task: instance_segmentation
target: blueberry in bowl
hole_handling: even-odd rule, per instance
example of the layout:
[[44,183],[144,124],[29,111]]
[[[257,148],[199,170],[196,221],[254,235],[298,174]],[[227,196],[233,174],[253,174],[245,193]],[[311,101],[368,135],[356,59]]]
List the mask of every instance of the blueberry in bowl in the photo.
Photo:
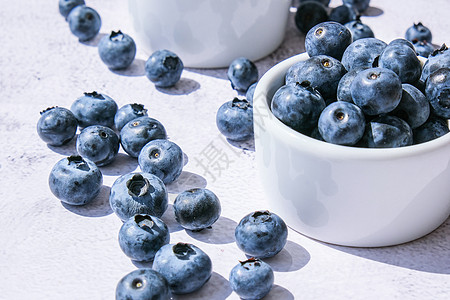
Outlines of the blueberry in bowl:
[[[263,75],[256,86],[254,97],[254,109],[258,111],[254,116],[256,162],[260,178],[268,199],[270,211],[278,215],[293,229],[310,237],[326,242],[341,245],[363,247],[375,247],[399,244],[419,238],[433,231],[447,219],[450,213],[450,187],[447,182],[450,175],[450,135],[446,134],[445,126],[438,122],[426,126],[427,122],[413,130],[413,134],[425,126],[421,137],[427,133],[434,137],[422,143],[393,148],[374,148],[339,145],[326,142],[295,130],[278,119],[271,109],[271,103],[277,90],[284,85],[287,72],[294,65],[305,61],[310,57],[305,52],[280,62]],[[396,97],[402,98],[403,88],[400,80],[396,78],[395,93]],[[430,95],[442,94],[441,90],[429,86]],[[379,115],[368,116],[367,121],[374,121]],[[396,113],[394,104],[392,112]]]

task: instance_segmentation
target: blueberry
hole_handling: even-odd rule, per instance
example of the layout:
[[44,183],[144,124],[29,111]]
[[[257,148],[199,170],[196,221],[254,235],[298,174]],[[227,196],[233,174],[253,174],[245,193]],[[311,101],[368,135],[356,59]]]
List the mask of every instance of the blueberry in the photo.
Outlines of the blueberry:
[[416,24],[415,23],[410,27],[407,30],[405,34],[405,38],[410,41],[417,40],[421,41],[425,41],[429,43],[431,43],[432,39],[432,34],[430,30],[430,29],[425,26],[420,22]]
[[430,74],[438,70],[438,69],[446,67],[446,68],[450,68],[450,51],[447,46],[444,44],[438,49],[437,49],[430,54],[423,67],[421,76],[420,80],[424,82],[426,81]]
[[305,1],[299,5],[295,14],[295,19],[294,19],[296,27],[305,35],[311,28],[320,23],[324,22],[328,20],[328,13],[326,7],[322,4],[316,1]]
[[310,86],[316,89],[321,94],[324,99],[335,99],[336,97],[337,88],[339,81],[346,71],[340,61],[332,57],[325,55],[318,55],[309,58],[298,65],[294,64],[291,68],[295,69],[295,73],[288,70],[287,75],[286,84],[300,82],[309,82]]
[[242,141],[250,139],[253,135],[253,107],[246,99],[242,99],[234,98],[233,100],[223,103],[216,113],[216,124],[220,132],[227,138],[234,141]]
[[235,229],[235,237],[237,246],[245,253],[250,256],[260,258],[265,258],[272,257],[281,251],[284,247],[287,241],[287,227],[284,221],[277,215],[268,211],[257,211],[244,216]]
[[393,40],[387,45],[401,45],[406,46],[412,49],[413,50],[415,49],[413,44],[412,42],[407,40],[403,38],[398,38]]
[[400,102],[398,106],[393,110],[392,114],[404,120],[409,124],[412,129],[414,129],[420,126],[426,122],[430,115],[430,106],[428,101],[424,94],[418,89],[416,87],[409,84],[402,84],[402,97]]
[[164,139],[157,139],[149,142],[142,148],[138,158],[139,165],[142,171],[153,174],[160,178],[165,184],[171,183],[177,179],[181,173],[184,165],[183,162],[183,153],[180,147],[174,142]]
[[351,103],[343,101],[337,101],[339,102],[334,102],[327,106],[321,113],[318,123],[318,128],[320,133],[324,140],[330,143],[342,145],[354,145],[361,139],[364,134],[365,124],[365,118],[361,109],[357,106]]
[[45,142],[50,145],[55,146],[59,146],[63,145],[67,143],[73,139],[76,133],[78,124],[77,120],[71,111],[65,108],[59,107],[51,107],[41,112],[41,116],[38,121],[37,126],[37,131],[40,138]]
[[168,50],[158,50],[151,54],[146,62],[145,67],[145,72],[148,79],[155,84],[156,87],[160,87],[165,88],[174,86],[180,79],[184,66],[182,60],[174,53]]
[[102,173],[95,164],[95,163],[80,156],[70,156],[57,162],[52,169],[49,176],[49,185],[52,192],[57,198],[63,202],[73,205],[83,205],[90,202],[99,194],[103,181]]
[[378,62],[378,66],[380,67],[389,69],[395,72],[399,77],[402,83],[408,83],[413,84],[419,80],[422,71],[422,67],[420,62],[415,51],[408,47],[403,45],[387,45],[383,51],[380,55]]
[[236,294],[238,294],[241,299],[261,299],[269,293],[272,288],[274,281],[274,274],[270,265],[258,259],[252,258],[245,261],[242,261],[232,269],[229,276],[229,280],[231,287]]
[[125,254],[133,260],[138,261],[143,261],[145,262],[152,261],[157,251],[163,246],[169,243],[170,239],[170,236],[168,228],[164,222],[157,217],[146,214],[137,214],[128,219],[120,228],[118,238],[120,247]]
[[367,69],[367,67],[358,67],[350,70],[350,71],[343,75],[338,84],[337,91],[337,100],[340,101],[353,102],[351,95],[350,87],[353,80],[359,72],[365,69]]
[[329,20],[343,24],[356,20],[358,15],[358,12],[354,6],[348,5],[339,5],[341,6],[334,7],[331,11],[329,15]]
[[413,138],[414,144],[418,144],[430,141],[437,138],[449,133],[449,129],[448,120],[434,115],[430,115],[430,117],[424,124],[417,128],[413,129]]
[[118,109],[116,113],[114,118],[114,122],[116,129],[120,131],[125,124],[134,119],[139,117],[146,116],[148,115],[147,110],[148,109],[145,109],[143,104],[140,104],[135,103],[131,104],[127,104]]
[[92,125],[101,125],[112,128],[114,125],[114,118],[117,111],[118,107],[115,101],[110,97],[104,94],[94,91],[90,93],[84,93],[84,95],[74,101],[70,109],[77,119],[80,127],[83,128]]
[[371,148],[389,148],[402,147],[412,145],[413,141],[413,134],[411,129],[407,122],[395,116],[383,115],[372,120],[367,124],[366,128],[367,128],[364,139],[368,140],[367,141],[367,146]]
[[105,35],[100,41],[98,45],[98,49],[99,55],[101,59],[109,68],[114,70],[127,68],[133,61],[135,57],[136,51],[136,45],[133,39],[129,35],[122,33],[120,30],[116,32],[112,31],[110,35]]
[[343,25],[336,22],[328,21],[326,22],[320,23],[311,28],[306,35],[305,40],[305,47],[309,56],[326,55],[330,56],[336,59],[340,60],[345,50],[352,42],[352,36],[350,31]]
[[363,38],[355,41],[350,44],[344,52],[341,61],[344,67],[349,71],[354,68],[360,67],[364,67],[368,68],[372,67],[375,60],[382,52],[387,45],[386,43],[376,38]]
[[369,6],[370,0],[343,0],[343,4],[351,6],[354,6],[357,10],[359,12],[364,12]]
[[79,5],[84,5],[86,1],[82,0],[59,0],[59,11],[62,16],[66,18],[72,9]]
[[311,87],[308,82],[304,82],[300,83],[293,83],[282,86],[276,91],[272,99],[271,106],[272,113],[282,122],[293,129],[304,134],[308,134],[317,124],[321,112],[326,106],[324,99],[317,90]]
[[140,268],[125,275],[118,283],[116,288],[115,299],[118,300],[167,300],[172,299],[167,280],[159,273],[149,268]]
[[99,125],[93,125],[87,127],[81,131],[77,138],[76,145],[77,152],[83,157],[91,160],[95,162],[97,166],[103,166],[111,163],[115,158],[118,152],[120,144],[119,143],[119,139],[116,133],[111,129],[107,127]]
[[369,68],[358,73],[354,79],[350,88],[353,102],[361,108],[366,115],[376,115],[390,112],[395,109],[400,102],[402,95],[402,85],[398,75],[389,69],[381,68]]
[[246,100],[252,105],[253,105],[253,101],[254,93],[257,83],[258,82],[256,82],[251,85],[250,86],[247,91],[245,95]]
[[425,41],[412,40],[415,52],[419,55],[426,58],[434,51],[434,47],[429,43]]
[[91,39],[95,37],[99,33],[101,26],[101,20],[100,16],[95,9],[92,8],[85,5],[78,5],[71,10],[67,17],[68,24],[71,31],[81,41],[86,41]]
[[166,131],[164,127],[158,120],[151,118],[147,116],[136,118],[130,121],[124,126],[120,132],[120,142],[125,152],[131,156],[137,158],[142,148],[149,142],[156,139],[166,139],[167,137]]
[[366,24],[362,23],[360,19],[358,17],[357,19],[344,24],[350,31],[352,36],[352,40],[355,41],[364,38],[374,38],[374,34],[371,28]]
[[244,57],[239,57],[232,61],[228,67],[227,76],[231,83],[232,88],[238,91],[246,92],[250,86],[254,83],[258,81],[258,70],[256,66],[253,62],[248,59]]
[[450,119],[450,68],[441,68],[429,75],[426,83],[425,90],[425,94],[428,100],[431,105],[434,114],[443,118]]
[[194,188],[181,193],[176,197],[173,205],[176,221],[184,228],[189,230],[198,231],[209,227],[217,221],[221,212],[221,206],[218,197],[210,190],[202,188]]
[[178,243],[165,245],[157,252],[153,262],[153,269],[158,272],[166,278],[169,284],[171,291],[175,294],[187,294],[195,291],[201,288],[209,279],[212,273],[212,262],[208,255],[199,248],[194,245],[186,243]]
[[136,214],[148,214],[160,218],[168,208],[168,194],[164,183],[157,177],[152,174],[141,172],[124,174],[116,179],[111,188],[109,200],[111,208],[120,219],[124,222]]

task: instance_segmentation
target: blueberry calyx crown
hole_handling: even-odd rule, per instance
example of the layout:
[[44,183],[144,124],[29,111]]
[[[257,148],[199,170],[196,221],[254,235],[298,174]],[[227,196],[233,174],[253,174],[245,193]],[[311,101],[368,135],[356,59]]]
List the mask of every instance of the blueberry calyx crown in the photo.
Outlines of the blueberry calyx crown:
[[84,171],[89,171],[90,169],[90,168],[86,162],[81,156],[77,155],[72,155],[68,157],[67,156],[68,164],[69,165],[75,164],[76,169],[78,169]]
[[245,99],[240,99],[236,97],[232,100],[231,106],[234,107],[238,107],[238,108],[246,110],[247,109],[250,107],[252,107],[249,101]]
[[244,261],[239,261],[242,267],[247,270],[250,270],[250,268],[246,266],[252,264],[256,267],[259,267],[261,265],[260,260],[254,257],[252,257]]
[[44,114],[45,112],[49,111],[58,107],[59,106],[51,106],[53,107],[49,107],[44,110],[40,112],[40,115]]
[[267,210],[265,211],[258,211],[254,212],[251,216],[254,220],[255,221],[259,220],[259,221],[263,222],[267,222],[271,220],[271,213]]
[[144,115],[147,111],[147,109],[145,109],[143,104],[134,103],[130,105],[132,109],[134,114],[139,115]]
[[134,216],[134,220],[138,226],[144,230],[149,231],[149,232],[153,230],[152,229],[154,225],[154,223],[151,217],[152,216],[146,215],[138,214]]
[[126,187],[128,188],[128,192],[130,196],[135,197],[141,197],[148,193],[150,191],[151,185],[149,181],[140,174],[135,174],[126,183]]
[[122,30],[117,30],[119,31],[112,31],[109,38],[110,38],[110,40],[115,42],[115,41],[119,42],[123,40],[124,36],[124,34],[120,31]]
[[175,70],[177,67],[178,61],[176,57],[170,56],[168,56],[164,58],[163,65],[168,68],[167,69],[171,70]]
[[315,94],[319,94],[319,92],[312,86],[310,81],[306,80],[303,80],[305,81],[295,83],[297,87],[299,87],[305,89],[310,92]]
[[91,97],[96,99],[105,100],[104,96],[95,91],[91,92],[85,92],[84,95],[88,97]]
[[196,253],[194,249],[191,246],[191,244],[179,242],[180,243],[175,244],[172,248],[173,253],[175,254],[177,258],[182,259],[189,259],[190,256]]
[[448,48],[445,43],[441,45],[441,47],[433,51],[430,55],[431,56],[435,56],[439,54],[441,54],[448,50]]

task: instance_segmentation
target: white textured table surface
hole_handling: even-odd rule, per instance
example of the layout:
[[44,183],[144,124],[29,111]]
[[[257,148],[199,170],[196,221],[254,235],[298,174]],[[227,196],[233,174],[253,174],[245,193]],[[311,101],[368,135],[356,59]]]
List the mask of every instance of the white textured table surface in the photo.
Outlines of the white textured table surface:
[[[119,175],[138,169],[137,162],[122,153],[112,165],[100,168],[104,175],[104,187],[95,202],[85,207],[71,207],[58,201],[49,190],[47,180],[51,168],[58,160],[74,152],[74,144],[59,148],[49,148],[38,138],[35,127],[41,110],[54,105],[69,107],[83,92],[98,91],[113,97],[120,106],[133,102],[142,102],[149,110],[149,114],[164,124],[171,139],[181,146],[189,160],[180,179],[168,187],[171,204],[178,192],[193,186],[206,186],[218,195],[222,203],[222,216],[212,229],[197,233],[186,232],[176,224],[171,206],[162,218],[170,227],[172,244],[180,241],[194,243],[208,253],[213,262],[213,277],[200,291],[175,299],[238,299],[228,285],[228,273],[238,261],[245,258],[234,242],[234,228],[244,215],[258,209],[266,209],[266,200],[257,176],[253,151],[237,148],[224,141],[215,125],[215,114],[220,105],[238,95],[231,88],[224,69],[208,70],[186,69],[175,89],[157,90],[142,73],[146,57],[139,49],[136,61],[128,71],[114,73],[107,69],[97,54],[96,41],[81,44],[70,32],[66,23],[57,10],[57,1],[1,1],[0,20],[0,102],[0,299],[113,299],[116,284],[122,276],[142,265],[135,264],[123,254],[116,239],[121,222],[110,209],[108,199],[110,186]],[[286,247],[276,257],[266,260],[275,270],[275,286],[266,299],[450,299],[450,219],[428,236],[409,243],[392,247],[370,249],[339,247],[315,241],[290,230]],[[450,2],[446,0],[412,1],[374,0],[363,21],[372,27],[377,38],[387,41],[403,36],[405,29],[420,20],[432,30],[434,44],[449,43]],[[101,36],[114,30],[132,33],[127,13],[126,1],[110,1],[88,0],[88,4],[99,12],[103,21]],[[290,56],[304,51],[304,38],[294,27],[292,13],[284,44],[276,52],[257,63],[261,75],[274,64]],[[340,1],[332,1],[330,7],[340,6]],[[208,160],[208,153],[218,155]]]

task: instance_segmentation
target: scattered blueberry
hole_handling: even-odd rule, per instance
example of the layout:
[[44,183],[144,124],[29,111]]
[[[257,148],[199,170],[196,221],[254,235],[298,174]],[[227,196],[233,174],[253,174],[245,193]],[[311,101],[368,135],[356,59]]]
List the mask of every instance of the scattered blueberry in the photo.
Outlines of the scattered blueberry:
[[416,24],[415,23],[410,27],[407,30],[405,34],[405,38],[410,41],[417,40],[421,41],[425,41],[429,43],[431,43],[432,39],[432,34],[430,30],[430,29],[425,26],[420,22]]
[[163,246],[169,243],[170,239],[170,236],[168,228],[164,222],[157,217],[146,214],[136,214],[125,222],[121,227],[119,231],[118,239],[120,247],[125,254],[133,260],[147,262],[152,261],[157,251]]
[[328,20],[328,13],[326,7],[322,4],[317,1],[307,1],[300,3],[295,14],[295,24],[298,29],[305,35],[311,28],[320,23],[324,22]]
[[105,35],[100,41],[98,45],[98,49],[99,55],[101,59],[109,68],[114,70],[123,69],[127,68],[133,61],[135,57],[136,51],[136,45],[133,39],[128,35],[123,33],[119,30],[120,31],[112,31],[110,35]]
[[184,165],[183,162],[183,153],[180,147],[175,143],[166,139],[157,139],[149,142],[142,148],[138,158],[139,165],[142,171],[153,174],[160,178],[165,184],[171,183],[177,179],[181,173]]
[[326,22],[320,23],[311,28],[306,35],[305,40],[305,47],[309,56],[326,55],[330,56],[336,59],[340,60],[345,50],[352,42],[352,36],[350,31],[343,25],[336,22],[328,21]]
[[357,10],[359,12],[364,12],[369,6],[370,0],[343,0],[343,4],[351,6],[354,6]]
[[358,17],[357,19],[344,24],[350,31],[352,36],[352,40],[355,41],[364,38],[374,38],[374,34],[371,28],[366,24],[362,23],[360,19]]
[[216,116],[216,123],[219,130],[225,137],[231,140],[236,141],[242,141],[250,139],[253,135],[253,106],[245,99],[241,99],[235,98],[232,100],[224,103],[218,110]]
[[152,174],[140,172],[123,175],[116,179],[111,188],[109,200],[111,208],[120,219],[124,222],[136,214],[148,214],[160,218],[168,208],[168,194],[164,183],[157,177]]
[[171,299],[171,295],[167,280],[162,275],[150,268],[140,268],[125,275],[118,283],[116,288],[115,299],[118,300],[167,300]]
[[140,104],[134,103],[132,104],[127,104],[118,109],[116,113],[114,118],[114,122],[116,129],[120,131],[125,124],[134,119],[140,117],[149,115],[147,113],[147,109],[145,109],[143,104]]
[[231,83],[232,88],[238,91],[246,92],[250,86],[254,83],[258,81],[258,70],[256,66],[253,62],[248,59],[244,57],[239,57],[232,61],[228,67],[227,76]]
[[300,83],[293,83],[282,86],[276,91],[272,99],[271,106],[272,113],[282,122],[293,129],[304,134],[308,134],[312,129],[316,127],[321,112],[326,106],[325,101],[318,91],[311,87],[307,81]]
[[71,31],[81,41],[87,41],[95,37],[99,33],[101,26],[101,20],[100,16],[95,9],[92,8],[85,5],[78,5],[71,10],[67,17],[68,24]]
[[352,83],[350,88],[353,102],[361,108],[366,115],[375,115],[388,113],[395,109],[400,102],[402,95],[402,85],[400,79],[397,74],[390,70],[385,68],[369,68],[358,73]]
[[97,125],[92,125],[83,129],[78,136],[76,143],[77,152],[83,157],[92,160],[98,166],[103,166],[111,163],[115,158],[118,153],[120,144],[119,143],[119,138],[115,132],[108,127]]
[[174,53],[168,50],[158,50],[151,54],[146,62],[145,67],[145,72],[148,79],[155,84],[156,87],[168,88],[173,86],[180,80],[181,76],[184,66],[182,60]]
[[79,5],[84,5],[86,1],[82,0],[59,0],[59,11],[62,16],[66,18],[72,9]]
[[142,148],[149,142],[156,139],[166,139],[167,137],[166,131],[164,127],[158,120],[151,118],[147,116],[143,116],[130,121],[124,126],[120,132],[120,142],[125,152],[131,156],[137,158]]
[[399,77],[402,83],[408,83],[413,84],[418,81],[421,75],[422,71],[422,67],[420,62],[415,51],[408,47],[404,45],[387,45],[384,49],[379,58],[378,62],[378,66],[380,67],[389,69],[395,72]]
[[210,190],[202,188],[194,188],[180,193],[175,199],[173,206],[176,220],[183,228],[194,231],[198,231],[209,227],[215,223],[220,216],[221,210],[220,202],[217,196]]
[[354,145],[364,136],[365,122],[364,114],[360,108],[352,103],[341,101],[330,103],[321,113],[318,123],[318,127],[320,134],[326,142],[342,145]]
[[430,106],[428,101],[424,94],[418,89],[414,86],[409,84],[402,84],[402,97],[400,102],[398,106],[392,111],[392,115],[394,115],[404,120],[409,124],[412,129],[414,129],[420,126],[426,122],[430,115]]
[[366,139],[368,147],[373,148],[391,148],[402,147],[412,145],[413,141],[413,137],[412,130],[406,121],[394,116],[387,115],[383,115],[372,120],[367,124],[366,128],[367,128],[364,139]]
[[417,128],[413,129],[413,138],[414,144],[418,144],[430,141],[437,138],[449,133],[449,127],[448,120],[434,115],[430,115],[430,117],[424,124]]
[[232,289],[242,299],[261,299],[269,293],[272,288],[274,281],[274,274],[272,269],[269,264],[266,263],[261,260],[255,258],[251,258],[245,261],[242,261],[231,270],[229,277],[229,281]]
[[272,257],[281,251],[284,247],[287,241],[288,230],[284,221],[277,215],[268,211],[257,211],[244,216],[236,227],[235,232],[236,244],[243,252],[250,256],[260,258],[265,258]]
[[382,52],[387,45],[386,43],[376,38],[363,38],[355,41],[350,44],[344,52],[341,61],[347,71],[349,71],[354,68],[361,67],[372,68],[375,60]]
[[80,156],[69,156],[71,157],[64,158],[57,162],[52,169],[49,176],[49,187],[53,194],[60,200],[71,205],[83,205],[90,202],[99,194],[103,181],[102,173],[95,164],[95,163]]
[[195,291],[199,289],[208,281],[212,274],[212,262],[208,255],[199,248],[194,245],[186,243],[166,244],[156,253],[153,263],[153,269],[158,272],[166,278],[169,284],[171,291],[175,294],[187,294]]
[[94,91],[90,93],[84,93],[84,95],[74,101],[70,109],[77,119],[80,127],[84,128],[91,125],[101,125],[112,128],[114,125],[114,118],[117,111],[118,107],[115,101],[110,97],[104,94]]
[[65,108],[59,107],[51,107],[41,112],[41,116],[38,121],[37,126],[37,131],[40,138],[45,142],[50,145],[55,146],[59,146],[63,145],[67,143],[73,139],[77,131],[78,123],[76,118],[71,111]]
[[356,20],[358,15],[358,12],[354,6],[348,5],[339,5],[341,6],[334,7],[331,11],[329,15],[329,21],[339,22],[337,23],[343,24]]

